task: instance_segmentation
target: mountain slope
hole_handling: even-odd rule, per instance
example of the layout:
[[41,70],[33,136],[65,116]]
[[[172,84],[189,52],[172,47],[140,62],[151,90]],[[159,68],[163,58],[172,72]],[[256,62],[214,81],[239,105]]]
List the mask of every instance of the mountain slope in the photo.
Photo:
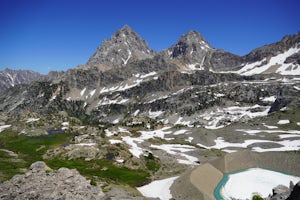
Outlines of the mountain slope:
[[[234,105],[235,101],[247,104],[256,102],[261,103],[260,99],[268,96],[277,96],[276,90],[283,90],[280,88],[281,80],[272,81],[279,85],[275,89],[270,86],[261,89],[269,92],[262,92],[257,89],[261,87],[251,83],[261,81],[268,85],[263,76],[255,77],[247,77],[230,74],[216,74],[211,72],[232,72],[237,74],[248,75],[256,74],[250,66],[254,66],[258,63],[270,65],[259,61],[267,56],[274,56],[269,59],[270,63],[273,57],[282,57],[282,61],[292,63],[296,66],[299,59],[298,52],[299,35],[287,36],[280,42],[262,47],[243,57],[235,55],[225,51],[212,48],[206,40],[197,31],[190,31],[186,34],[181,36],[177,43],[168,49],[157,54],[150,50],[145,42],[127,25],[113,35],[110,40],[104,42],[90,59],[87,64],[79,68],[71,69],[64,73],[51,73],[39,82],[9,90],[1,99],[3,103],[0,107],[2,111],[19,112],[25,109],[34,109],[38,112],[44,113],[65,110],[70,114],[78,116],[91,115],[97,120],[112,122],[117,118],[126,121],[128,116],[138,111],[141,116],[153,116],[153,112],[161,113],[160,117],[176,122],[170,118],[177,119],[184,116],[192,117],[189,121],[194,124],[198,124],[199,120],[196,116],[203,111],[222,104]],[[232,91],[215,84],[230,84],[232,88],[245,89],[247,91]],[[293,82],[294,88],[285,89],[294,97],[297,91],[298,82]],[[99,69],[99,65],[109,67],[105,70]],[[250,82],[250,86],[244,86],[243,81]],[[126,61],[123,53],[131,52],[130,56],[126,54]],[[209,122],[200,121],[205,127]],[[281,102],[293,102],[288,99]],[[198,94],[193,95],[193,91]],[[125,115],[117,113],[127,113]],[[191,98],[191,95],[197,97]]]
[[16,70],[6,69],[2,71],[0,71],[0,93],[4,92],[7,88],[14,87],[15,85],[22,84],[27,84],[36,80],[37,80],[42,77],[42,75],[36,72],[31,71],[27,70]]
[[241,66],[241,69],[237,71],[237,73],[245,75],[263,74],[276,73],[284,75],[300,75],[300,33],[294,35],[290,35],[286,36],[279,42],[264,46],[254,50],[244,57],[244,62]]

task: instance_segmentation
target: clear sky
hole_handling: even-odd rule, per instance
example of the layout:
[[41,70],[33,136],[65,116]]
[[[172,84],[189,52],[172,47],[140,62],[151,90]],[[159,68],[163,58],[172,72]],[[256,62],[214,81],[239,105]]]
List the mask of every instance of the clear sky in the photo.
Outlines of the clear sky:
[[159,51],[169,47],[177,41],[181,35],[190,30],[195,30],[201,33],[213,47],[231,52],[240,55],[245,55],[255,48],[278,41],[286,34],[297,34],[300,30],[300,0],[294,0],[93,0],[0,0],[0,70],[5,68],[34,70],[44,74],[51,70],[64,70],[75,67],[79,64],[84,64],[104,39],[109,39],[114,32],[127,24],[149,43],[150,48]]

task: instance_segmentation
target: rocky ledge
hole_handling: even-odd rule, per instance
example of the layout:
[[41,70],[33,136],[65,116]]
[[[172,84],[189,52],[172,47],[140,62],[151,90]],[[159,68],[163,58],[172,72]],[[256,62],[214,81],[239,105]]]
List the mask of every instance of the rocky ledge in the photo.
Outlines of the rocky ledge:
[[298,182],[295,186],[291,181],[289,188],[283,185],[280,185],[274,188],[273,191],[272,195],[269,197],[265,199],[267,200],[278,200],[282,199],[293,200],[299,200],[300,198],[300,182]]
[[105,196],[102,191],[99,187],[93,186],[90,183],[87,179],[80,175],[78,171],[74,169],[61,168],[57,170],[53,170],[48,167],[44,162],[39,161],[34,163],[30,166],[30,170],[24,175],[16,175],[10,180],[0,184],[0,199],[4,200],[13,199],[17,200],[30,199],[42,199],[46,200],[59,199],[70,200],[97,199],[101,199]]

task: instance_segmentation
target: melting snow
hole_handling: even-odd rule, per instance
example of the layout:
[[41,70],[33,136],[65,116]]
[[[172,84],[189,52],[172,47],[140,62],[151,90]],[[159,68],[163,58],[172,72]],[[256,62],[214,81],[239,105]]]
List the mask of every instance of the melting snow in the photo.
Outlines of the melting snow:
[[154,181],[147,185],[141,186],[143,187],[138,187],[137,190],[139,190],[142,194],[143,196],[151,198],[158,198],[161,200],[168,200],[172,198],[171,191],[170,193],[170,188],[173,183],[178,177],[179,176],[175,177]]
[[158,117],[159,116],[165,112],[161,111],[157,111],[151,112],[153,111],[149,110],[148,114],[150,118],[154,119]]
[[300,87],[295,86],[293,87],[297,90],[300,90]]
[[[208,125],[204,128],[211,129],[216,129],[223,128],[224,124],[219,125],[221,121],[226,122],[226,125],[231,124],[229,123],[234,122],[240,120],[242,117],[247,116],[251,118],[253,118],[267,115],[270,108],[270,106],[265,106],[265,107],[257,105],[253,105],[255,106],[248,107],[244,107],[234,106],[220,109],[218,108],[217,110],[213,111],[207,112],[199,116],[201,118],[207,121],[208,121]],[[262,111],[256,112],[252,112],[252,110],[258,108],[265,109]]]
[[52,100],[56,99],[57,96],[55,95],[53,95],[49,101],[54,101]]
[[172,134],[174,135],[178,135],[183,134],[187,132],[187,130],[183,129],[176,131]]
[[296,134],[300,134],[300,130],[286,130],[288,131],[284,130],[260,130],[244,129],[236,129],[236,131],[246,132],[246,133],[250,134],[254,134],[263,132],[270,133],[283,133]]
[[29,118],[26,120],[26,124],[27,123],[38,121],[41,119],[39,118]]
[[127,65],[127,63],[131,57],[132,53],[129,49],[127,50],[129,55],[128,56],[126,60],[122,58],[123,64],[126,65]]
[[183,121],[183,118],[181,117],[177,118],[179,119],[173,124],[177,125],[181,125],[190,126],[191,125],[191,121]]
[[14,78],[8,73],[5,74],[9,77],[11,83],[10,83],[12,87],[16,86],[14,84]]
[[117,134],[117,132],[111,131],[108,129],[103,130],[105,131],[105,135],[108,137],[115,136],[113,135]]
[[3,125],[1,126],[0,127],[0,133],[4,130],[12,126],[10,125]]
[[278,151],[288,151],[299,150],[300,148],[300,140],[294,140],[292,141],[288,140],[280,141],[260,140],[246,140],[242,143],[232,143],[224,141],[225,140],[221,137],[218,137],[215,141],[216,144],[213,146],[206,146],[201,144],[197,144],[198,146],[203,147],[207,149],[220,149],[226,152],[233,152],[233,150],[226,150],[225,148],[231,147],[246,148],[250,145],[257,143],[272,143],[282,145],[282,147],[274,148],[269,148],[265,149],[258,147],[253,147],[252,150],[258,152]]
[[[198,160],[198,158],[186,154],[184,153],[192,151],[196,148],[195,147],[187,145],[175,144],[164,144],[162,145],[153,145],[149,146],[152,148],[159,149],[165,151],[169,154],[173,155],[177,155],[182,158],[179,158],[177,159],[179,163],[184,164],[191,165],[195,165]],[[183,157],[185,159],[182,159]]]
[[62,122],[62,126],[69,126],[69,122]]
[[97,143],[76,143],[78,144],[74,144],[77,146],[97,146]]
[[84,88],[80,93],[81,96],[83,96],[86,90],[86,88]]
[[126,103],[129,99],[124,99],[118,98],[114,100],[112,100],[108,99],[105,95],[105,97],[99,101],[97,105],[100,106],[104,105],[117,104],[122,104]]
[[153,76],[157,74],[158,73],[154,71],[147,74],[143,75],[142,75],[139,77],[143,79],[148,77]]
[[280,125],[289,124],[291,122],[288,120],[280,120],[276,123]]
[[143,150],[142,148],[137,146],[137,143],[140,143],[144,141],[139,138],[133,138],[129,136],[125,136],[121,138],[123,139],[122,140],[128,144],[130,146],[129,150],[132,155],[138,158],[143,154]]
[[275,126],[274,126],[263,124],[266,128],[271,129],[277,129],[279,127]]
[[262,99],[262,101],[269,102],[275,102],[276,98],[275,96],[269,96],[271,97],[266,97]]
[[277,136],[281,139],[292,138],[296,137],[300,137],[300,135],[296,134],[281,134],[283,135],[279,135]]
[[133,113],[133,116],[137,116],[140,111],[139,109],[137,110]]
[[137,145],[137,143],[141,143],[148,139],[156,137],[164,139],[165,134],[169,134],[172,132],[170,131],[165,131],[167,130],[171,128],[172,127],[164,127],[164,128],[152,131],[138,131],[142,134],[140,135],[142,136],[134,138],[129,136],[126,136],[122,137],[122,140],[127,143],[130,147],[129,151],[135,156],[139,158],[139,156],[143,154],[143,149]]
[[90,94],[91,97],[95,94],[96,90],[97,89],[95,89],[91,91]]
[[108,141],[112,144],[116,144],[123,143],[123,141],[121,140],[117,140],[111,139]]
[[267,60],[265,58],[261,61],[244,66],[241,70],[240,70],[236,72],[245,75],[250,75],[259,74],[264,72],[273,66],[279,66],[277,70],[276,69],[276,73],[279,73],[283,75],[300,75],[300,66],[289,63],[284,63],[286,58],[300,51],[300,48],[294,47],[292,48],[291,48],[285,52],[277,55],[271,58],[267,64],[257,67],[257,66],[262,64],[262,63]]
[[201,63],[197,63],[189,64],[187,65],[190,71],[191,70],[204,70],[203,65],[203,64],[205,57],[203,58]]
[[184,140],[190,143],[192,143],[192,142],[194,138],[193,137],[189,137],[186,139]]

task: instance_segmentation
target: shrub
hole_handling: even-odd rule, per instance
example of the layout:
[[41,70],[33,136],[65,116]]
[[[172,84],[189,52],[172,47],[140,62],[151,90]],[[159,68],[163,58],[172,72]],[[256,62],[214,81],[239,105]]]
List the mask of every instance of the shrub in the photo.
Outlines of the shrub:
[[265,200],[258,194],[254,194],[252,198],[252,200]]

